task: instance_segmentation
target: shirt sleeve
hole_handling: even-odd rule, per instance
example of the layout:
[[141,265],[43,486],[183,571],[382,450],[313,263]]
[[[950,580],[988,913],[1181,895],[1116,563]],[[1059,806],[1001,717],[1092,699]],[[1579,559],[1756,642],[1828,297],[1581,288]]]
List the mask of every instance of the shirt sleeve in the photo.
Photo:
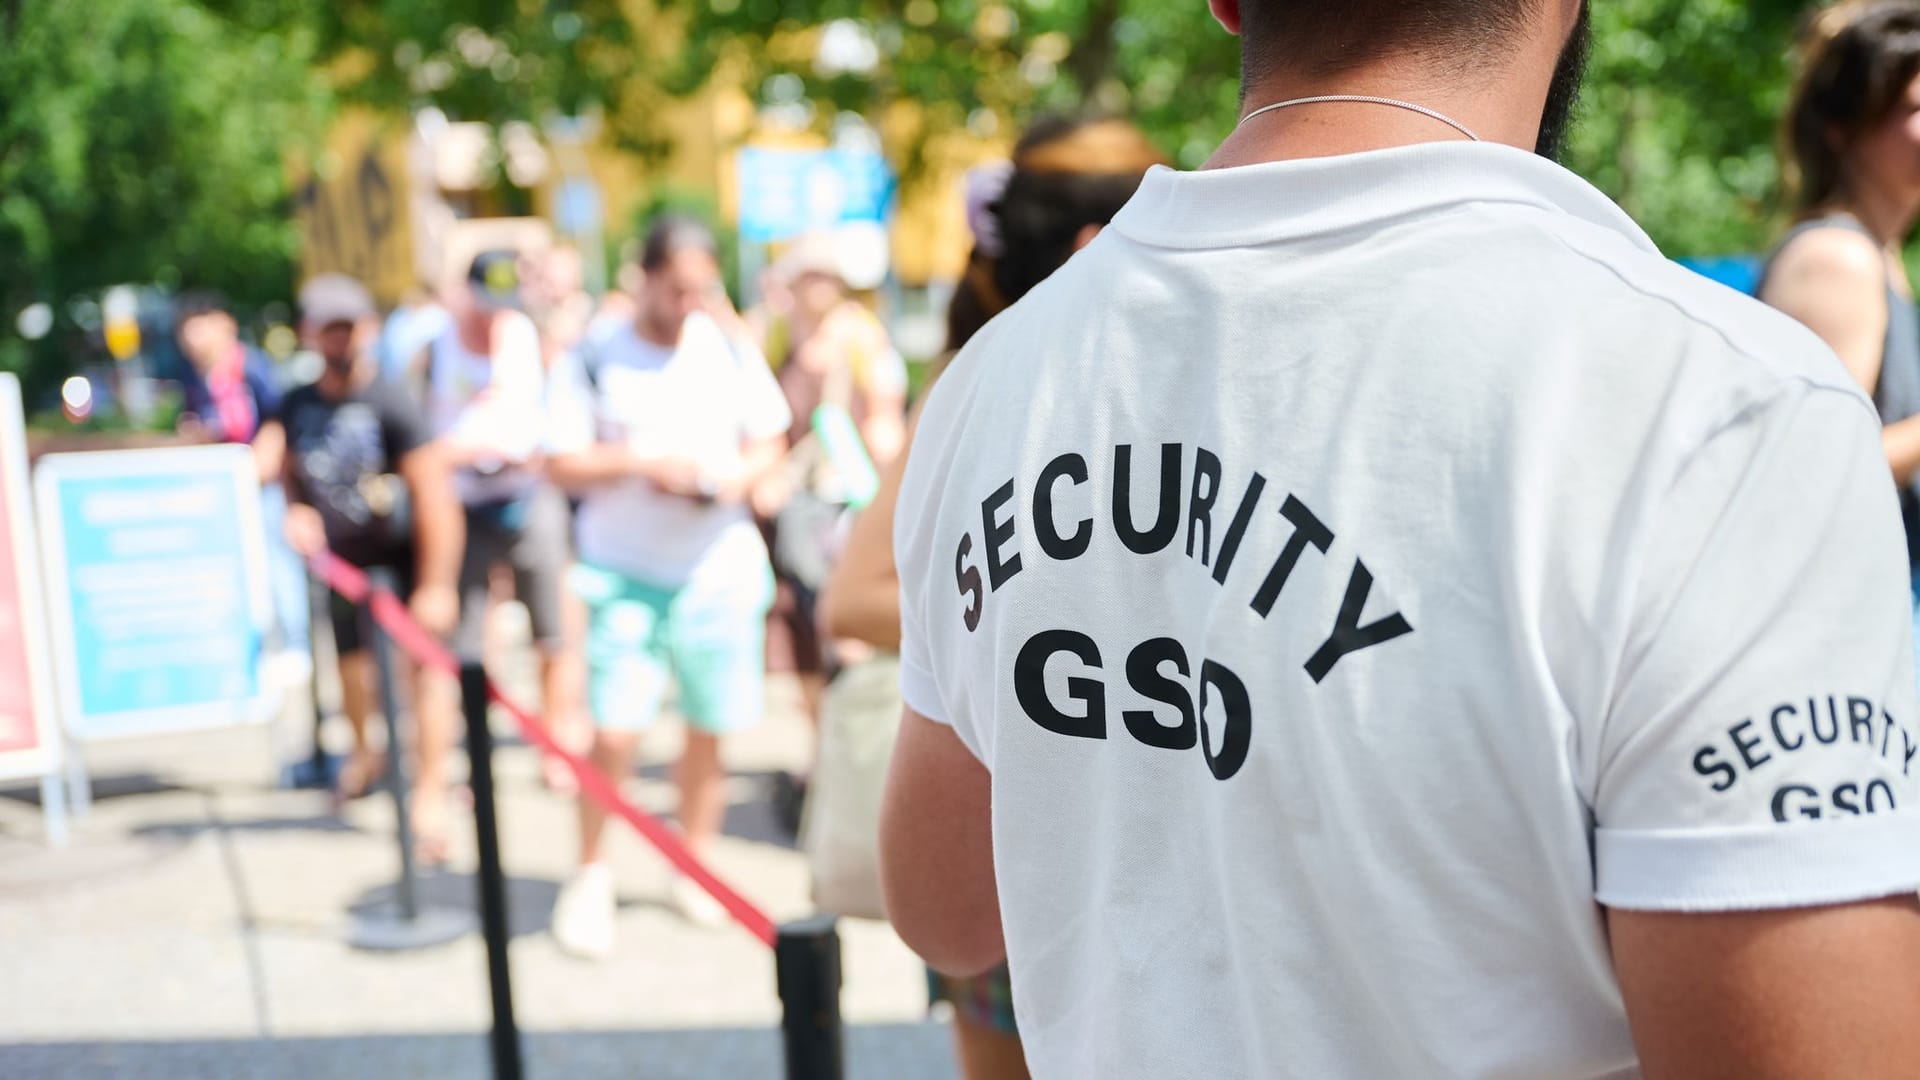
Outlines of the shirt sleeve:
[[376,383],[377,407],[391,469],[397,469],[400,461],[416,450],[432,441],[433,434],[422,410],[411,396],[392,384]]
[[1597,900],[1615,908],[1682,911],[1759,910],[1858,901],[1920,890],[1920,749],[1909,573],[1902,528],[1874,413],[1861,398],[1845,392],[1796,383],[1723,427],[1689,459],[1660,506],[1633,589],[1627,635],[1600,737],[1593,798]]
[[550,381],[537,328],[529,316],[511,311],[502,321],[493,357],[495,382],[488,395],[489,405],[496,418],[491,426],[498,447],[513,459],[521,461],[543,447],[547,435],[546,396]]
[[954,548],[940,539],[940,498],[946,487],[948,433],[953,422],[939,391],[953,391],[950,381],[930,394],[914,427],[894,516],[893,542],[901,598],[900,688],[904,705],[930,720],[950,727],[977,759],[990,764],[991,755],[986,733],[965,722],[965,693],[946,694],[939,674],[942,658],[951,659],[952,635],[963,622],[960,611],[939,603],[940,593],[954,588]]
[[549,381],[546,452],[555,455],[579,453],[589,449],[595,441],[597,424],[594,391],[586,371],[586,358],[578,350],[567,353],[555,366]]
[[933,651],[927,609],[928,558],[922,549],[926,515],[931,509],[910,461],[895,510],[894,529],[895,556],[901,592],[901,644],[900,649],[901,693],[905,706],[936,723],[953,724],[942,698],[934,671]]

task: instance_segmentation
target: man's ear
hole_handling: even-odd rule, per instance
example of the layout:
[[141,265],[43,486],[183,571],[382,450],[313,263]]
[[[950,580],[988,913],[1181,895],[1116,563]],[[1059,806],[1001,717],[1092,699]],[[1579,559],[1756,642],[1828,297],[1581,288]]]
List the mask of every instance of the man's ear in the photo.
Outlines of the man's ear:
[[1214,17],[1229,33],[1237,35],[1241,32],[1240,0],[1209,0],[1210,9]]

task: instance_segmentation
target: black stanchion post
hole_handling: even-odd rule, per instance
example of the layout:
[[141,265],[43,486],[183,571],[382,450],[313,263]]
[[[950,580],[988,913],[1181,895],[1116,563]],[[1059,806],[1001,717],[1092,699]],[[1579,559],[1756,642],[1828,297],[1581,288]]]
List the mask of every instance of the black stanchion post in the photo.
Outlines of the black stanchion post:
[[488,683],[482,664],[463,657],[461,685],[476,826],[479,868],[478,887],[483,935],[486,941],[493,1016],[491,1047],[496,1080],[519,1080],[522,1074],[520,1043],[513,1012],[508,957],[508,924],[504,877],[499,850],[496,807],[492,770],[492,737],[488,722]]
[[787,1080],[844,1080],[843,1028],[840,1012],[841,954],[835,919],[829,915],[819,915],[780,926],[775,950],[778,992],[782,1001]]
[[330,619],[315,619],[312,614],[328,612],[332,599],[330,590],[308,573],[305,578],[308,590],[309,608],[309,657],[311,668],[308,684],[313,719],[312,730],[313,744],[306,777],[314,787],[330,788],[335,780],[322,737],[326,715],[320,692],[321,676],[317,646],[318,632],[312,629],[314,623],[330,626]]
[[[401,712],[392,639],[363,606],[361,612],[364,640],[371,642],[377,673],[378,689],[388,737],[387,784],[395,806],[401,870],[396,886],[397,911],[378,909],[357,916],[350,931],[350,942],[360,948],[384,951],[408,950],[447,943],[467,934],[473,927],[471,911],[420,905],[414,844],[405,769],[406,752],[399,718]],[[391,591],[392,572],[376,568],[368,573],[375,588]]]
[[398,901],[403,920],[416,921],[419,912],[415,850],[405,770],[401,764],[405,759],[399,716],[400,708],[392,640],[381,626],[363,609],[361,616],[374,653],[379,694],[387,732],[388,762],[386,781],[395,807],[401,868],[397,889]]

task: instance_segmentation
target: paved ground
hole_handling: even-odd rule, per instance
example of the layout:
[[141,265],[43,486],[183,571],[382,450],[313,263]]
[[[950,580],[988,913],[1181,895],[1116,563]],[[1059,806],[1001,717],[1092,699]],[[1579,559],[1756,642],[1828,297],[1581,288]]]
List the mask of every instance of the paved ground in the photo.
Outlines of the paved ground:
[[[44,849],[34,789],[0,788],[0,1078],[195,1077],[479,1077],[487,1075],[485,953],[476,934],[435,949],[381,955],[347,945],[352,919],[390,900],[398,862],[390,803],[381,796],[360,801],[335,818],[321,793],[274,790],[270,733],[257,728],[103,745],[88,752],[99,801],[64,852]],[[579,963],[557,952],[545,930],[551,905],[574,852],[571,805],[540,787],[535,754],[512,741],[498,755],[504,861],[510,877],[514,996],[532,1077],[779,1077],[782,1071],[771,953],[740,929],[693,929],[664,908],[665,864],[633,836],[613,855],[622,898],[617,954],[604,964]],[[952,1075],[944,1028],[927,1020],[921,968],[885,925],[843,922],[850,1075],[871,1080],[948,1080]],[[767,800],[769,775],[804,758],[806,729],[790,708],[776,707],[768,725],[733,745],[734,805],[714,866],[778,920],[809,912],[804,863],[776,828]],[[471,912],[474,898],[472,827],[463,820],[449,869],[422,882],[429,903]],[[675,753],[678,732],[662,731],[629,789],[642,806],[665,811],[673,801],[663,765]],[[284,746],[305,720],[296,713],[282,722]]]

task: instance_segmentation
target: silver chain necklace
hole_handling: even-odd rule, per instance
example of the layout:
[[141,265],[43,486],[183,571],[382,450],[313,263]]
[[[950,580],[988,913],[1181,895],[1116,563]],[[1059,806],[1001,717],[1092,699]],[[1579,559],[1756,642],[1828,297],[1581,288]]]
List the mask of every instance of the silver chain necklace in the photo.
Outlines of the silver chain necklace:
[[1411,111],[1442,123],[1456,130],[1475,143],[1483,140],[1463,124],[1434,109],[1413,103],[1384,97],[1360,95],[1326,95],[1287,100],[1264,106],[1249,113],[1236,124],[1235,131],[1251,120],[1263,114],[1291,107],[1313,104],[1330,103],[1355,103],[1381,105]]

